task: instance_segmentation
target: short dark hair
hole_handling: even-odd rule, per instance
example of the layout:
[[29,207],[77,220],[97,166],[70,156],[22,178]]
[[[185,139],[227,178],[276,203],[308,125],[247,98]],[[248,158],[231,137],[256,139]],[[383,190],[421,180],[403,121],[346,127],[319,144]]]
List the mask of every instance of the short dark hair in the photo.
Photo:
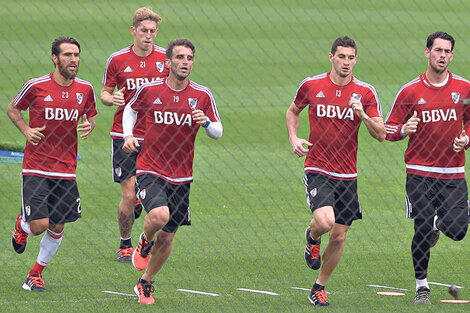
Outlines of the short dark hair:
[[191,49],[193,53],[193,57],[195,53],[195,48],[193,44],[189,39],[183,38],[178,38],[173,40],[168,44],[168,45],[166,49],[166,55],[167,59],[171,60],[173,52],[173,48],[176,46],[184,46]]
[[346,47],[350,47],[355,49],[355,53],[357,56],[357,48],[356,44],[354,40],[348,36],[344,36],[336,39],[333,43],[331,50],[331,54],[333,54],[334,55],[337,50],[338,46]]
[[451,42],[451,50],[452,52],[455,44],[455,41],[453,37],[447,33],[445,32],[435,32],[428,36],[426,44],[427,49],[431,49],[434,43],[435,39],[439,38],[440,39],[446,40]]
[[58,57],[61,51],[60,50],[60,46],[62,43],[66,43],[75,44],[78,48],[80,53],[80,45],[77,40],[71,37],[65,36],[60,36],[53,41],[51,49],[51,53],[52,55],[56,55]]

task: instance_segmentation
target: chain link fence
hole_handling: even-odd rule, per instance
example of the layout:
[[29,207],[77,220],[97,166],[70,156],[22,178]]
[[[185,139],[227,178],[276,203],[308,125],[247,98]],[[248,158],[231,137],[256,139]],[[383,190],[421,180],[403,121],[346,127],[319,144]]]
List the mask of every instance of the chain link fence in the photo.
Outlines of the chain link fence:
[[[299,1],[233,1],[215,0],[142,3],[135,1],[0,1],[0,65],[1,105],[4,111],[27,80],[54,71],[49,52],[52,40],[61,35],[74,36],[82,46],[79,77],[92,82],[97,98],[97,126],[88,140],[79,142],[77,177],[83,208],[82,219],[66,225],[62,245],[45,271],[45,283],[50,286],[46,298],[32,297],[20,288],[37,255],[40,238],[31,238],[26,253],[17,256],[11,249],[9,229],[13,229],[15,217],[21,205],[21,159],[0,156],[0,211],[3,215],[0,247],[4,250],[0,257],[1,305],[11,310],[36,305],[40,308],[59,302],[75,311],[82,304],[84,311],[117,311],[129,302],[140,273],[128,264],[120,264],[115,261],[119,238],[116,210],[121,197],[119,185],[112,182],[111,148],[109,134],[115,108],[104,106],[99,99],[104,68],[110,54],[132,44],[133,38],[129,30],[135,9],[148,5],[163,17],[155,43],[164,48],[174,37],[190,38],[197,48],[191,80],[211,88],[225,129],[220,141],[213,141],[200,132],[196,141],[194,174],[190,202],[193,225],[178,230],[172,254],[157,277],[156,304],[174,311],[260,311],[264,309],[295,312],[311,310],[305,298],[318,275],[306,267],[303,258],[305,243],[304,231],[312,216],[306,204],[303,182],[303,159],[295,158],[287,137],[285,114],[303,78],[332,70],[328,55],[334,38],[348,34],[357,42],[359,59],[353,73],[356,77],[373,85],[377,90],[385,117],[399,88],[426,69],[424,50],[427,36],[434,31],[446,31],[456,39],[455,54],[449,70],[465,77],[470,77],[469,57],[470,35],[468,28],[470,5],[467,1]],[[354,223],[348,235],[343,256],[327,286],[332,304],[352,312],[355,302],[366,311],[378,288],[367,285],[382,285],[409,290],[406,301],[411,302],[415,284],[410,249],[413,232],[412,222],[405,219],[405,165],[403,159],[406,141],[377,143],[362,125],[359,136],[358,169],[359,198],[363,212],[363,220]],[[444,237],[432,253],[429,279],[444,284],[468,284],[467,261],[469,254],[468,238],[458,244]],[[0,116],[0,149],[19,152],[24,148],[25,138],[3,112]],[[309,131],[306,109],[302,115],[298,135],[307,139]],[[143,217],[136,220],[132,233],[134,247],[143,228]],[[220,298],[189,293],[185,290],[218,294]],[[371,306],[380,310],[383,305],[380,301]]]

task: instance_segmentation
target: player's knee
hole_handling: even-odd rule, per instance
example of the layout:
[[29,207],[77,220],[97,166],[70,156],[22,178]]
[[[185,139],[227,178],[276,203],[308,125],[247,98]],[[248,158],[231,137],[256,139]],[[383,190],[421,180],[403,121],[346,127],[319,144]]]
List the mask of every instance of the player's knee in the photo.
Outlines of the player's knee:
[[154,226],[162,227],[169,221],[170,215],[168,207],[157,207],[159,208],[152,209],[147,215],[148,219],[149,219],[151,224],[156,225]]
[[465,238],[467,230],[467,225],[465,222],[465,225],[460,225],[456,224],[442,231],[445,235],[455,241],[460,241]]
[[324,220],[317,220],[317,224],[319,228],[320,228],[323,233],[329,232],[333,227],[335,223],[335,221],[327,219],[322,219]]
[[330,232],[330,241],[333,243],[337,244],[341,244],[345,242],[346,238],[346,233],[340,232],[339,232],[332,234]]
[[448,237],[455,241],[460,241],[465,238],[468,227],[468,223],[467,223],[466,219],[447,219],[443,218],[445,219],[438,219],[437,227]]
[[157,237],[157,241],[159,241],[162,245],[169,246],[172,244],[174,237],[174,233],[161,232]]
[[47,219],[34,220],[29,223],[30,228],[33,235],[36,236],[42,234],[48,228],[49,224],[49,220],[46,218]]
[[64,224],[49,224],[48,229],[56,233],[62,233],[64,230]]

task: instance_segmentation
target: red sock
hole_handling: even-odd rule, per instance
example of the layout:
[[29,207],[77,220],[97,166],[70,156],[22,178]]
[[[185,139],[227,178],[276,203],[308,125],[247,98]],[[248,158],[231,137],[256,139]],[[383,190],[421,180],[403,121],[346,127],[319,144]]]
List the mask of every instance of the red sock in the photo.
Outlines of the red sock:
[[45,266],[40,265],[37,261],[31,270],[30,269],[30,275],[37,274],[40,276],[42,275],[42,272],[45,267]]

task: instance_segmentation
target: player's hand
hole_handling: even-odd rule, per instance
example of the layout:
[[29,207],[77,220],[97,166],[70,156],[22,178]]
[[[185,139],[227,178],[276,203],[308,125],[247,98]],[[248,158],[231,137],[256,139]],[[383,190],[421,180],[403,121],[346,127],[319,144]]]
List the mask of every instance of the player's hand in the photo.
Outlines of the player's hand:
[[85,113],[82,117],[82,124],[79,124],[77,130],[78,132],[82,132],[84,133],[80,135],[80,138],[84,140],[88,138],[94,127],[94,124],[90,122],[87,118],[87,117]]
[[25,132],[25,136],[28,142],[29,142],[34,145],[37,145],[41,140],[45,138],[45,137],[42,133],[42,131],[44,131],[46,127],[45,124],[44,126],[37,128],[28,128]]
[[139,141],[136,139],[131,135],[126,137],[125,136],[124,143],[122,149],[127,153],[135,152],[139,152],[137,148],[141,145],[137,142]]
[[363,106],[360,100],[353,97],[351,97],[349,103],[350,106],[358,117],[362,120],[367,117],[366,113],[364,111]]
[[289,139],[291,143],[294,154],[298,157],[301,157],[307,154],[308,152],[308,148],[305,148],[304,145],[308,146],[312,146],[313,145],[309,142],[307,140],[296,137],[292,138],[293,137],[289,138]]
[[113,105],[119,106],[123,106],[125,105],[124,96],[124,92],[126,88],[127,87],[122,87],[122,88],[116,91],[113,95]]
[[414,113],[412,117],[405,123],[403,130],[404,134],[407,135],[415,133],[417,130],[418,125],[421,120],[417,117],[417,113],[415,110]]
[[208,119],[208,118],[204,113],[202,110],[196,109],[192,111],[192,118],[195,122],[201,126],[205,125]]
[[462,130],[461,135],[460,133],[459,137],[455,137],[453,145],[453,150],[458,153],[464,149],[466,144],[467,144],[468,136],[467,138],[465,130]]

